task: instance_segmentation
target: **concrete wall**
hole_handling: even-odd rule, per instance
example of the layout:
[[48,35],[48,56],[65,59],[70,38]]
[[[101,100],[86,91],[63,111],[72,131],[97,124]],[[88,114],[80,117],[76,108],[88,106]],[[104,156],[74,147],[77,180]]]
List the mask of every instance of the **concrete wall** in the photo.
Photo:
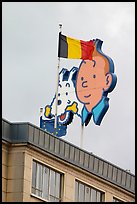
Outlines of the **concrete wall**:
[[8,165],[8,146],[5,144],[3,144],[2,147],[2,202],[5,202],[6,200],[7,186],[7,179]]
[[17,202],[15,201],[22,202],[42,202],[44,201],[31,193],[32,166],[32,161],[34,159],[64,174],[64,180],[63,201],[68,202],[75,202],[75,179],[77,179],[104,192],[105,192],[105,202],[112,202],[114,196],[124,201],[129,202],[134,202],[134,196],[130,193],[115,185],[111,183],[93,175],[75,166],[57,158],[43,151],[33,147],[34,146],[23,145],[17,144],[19,145],[13,145],[8,147],[5,145],[3,145],[2,152],[2,192],[3,194],[2,201]]

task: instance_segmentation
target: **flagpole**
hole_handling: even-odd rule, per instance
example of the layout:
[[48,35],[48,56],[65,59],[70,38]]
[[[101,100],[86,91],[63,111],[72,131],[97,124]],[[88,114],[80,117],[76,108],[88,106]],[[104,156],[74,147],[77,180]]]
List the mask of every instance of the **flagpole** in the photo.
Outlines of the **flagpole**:
[[[54,134],[56,135],[57,121],[57,112],[58,98],[58,89],[59,75],[60,61],[60,57],[58,57],[58,61],[57,72],[57,77],[56,84],[57,82],[56,87],[56,101],[55,114],[54,128]],[[59,24],[60,31],[61,33],[62,24]]]
[[81,125],[81,133],[80,144],[80,148],[83,148],[83,137],[84,129],[84,125]]
[[41,106],[40,111],[40,117],[43,116],[43,108]]
[[43,113],[43,108],[40,108],[40,128],[42,128],[42,124],[41,126]]

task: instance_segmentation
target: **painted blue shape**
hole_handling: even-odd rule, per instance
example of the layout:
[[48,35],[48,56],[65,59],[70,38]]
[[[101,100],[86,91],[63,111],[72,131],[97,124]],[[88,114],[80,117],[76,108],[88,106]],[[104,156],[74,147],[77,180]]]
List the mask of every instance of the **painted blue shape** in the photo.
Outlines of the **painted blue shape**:
[[41,128],[46,131],[58,137],[61,137],[66,135],[67,127],[67,126],[62,125],[58,123],[57,122],[57,127],[55,132],[54,125],[54,123],[55,119],[47,120],[43,120],[41,115],[40,120],[40,128]]
[[89,113],[86,108],[85,105],[82,110],[82,116],[81,114],[82,120],[82,124],[83,126],[87,118]]
[[109,107],[109,103],[107,102],[109,102],[109,98],[105,97],[103,97],[101,101],[97,104],[98,105],[94,107],[92,113],[93,111],[93,118],[94,122],[96,125],[100,125],[101,122],[105,114]]

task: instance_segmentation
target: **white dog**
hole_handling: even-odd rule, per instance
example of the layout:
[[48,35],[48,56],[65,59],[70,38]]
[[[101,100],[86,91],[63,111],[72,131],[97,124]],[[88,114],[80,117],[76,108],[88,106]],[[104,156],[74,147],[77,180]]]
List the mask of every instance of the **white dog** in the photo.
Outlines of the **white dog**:
[[[67,125],[71,123],[73,119],[74,114],[78,115],[80,117],[83,104],[78,101],[76,94],[75,87],[78,68],[74,67],[69,71],[67,69],[63,68],[59,74],[58,96],[57,107],[57,120],[59,124]],[[44,116],[51,119],[51,118],[55,117],[56,109],[56,97],[54,97],[51,103],[51,105],[48,105],[45,107],[45,111]]]

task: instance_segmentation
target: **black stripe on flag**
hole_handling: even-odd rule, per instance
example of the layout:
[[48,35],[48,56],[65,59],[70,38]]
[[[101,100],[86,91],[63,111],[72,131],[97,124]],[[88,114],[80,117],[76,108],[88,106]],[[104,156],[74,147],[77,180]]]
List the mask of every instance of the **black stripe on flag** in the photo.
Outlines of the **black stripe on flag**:
[[59,46],[58,53],[58,57],[67,58],[68,58],[68,45],[66,36],[62,35],[60,31],[59,36]]

